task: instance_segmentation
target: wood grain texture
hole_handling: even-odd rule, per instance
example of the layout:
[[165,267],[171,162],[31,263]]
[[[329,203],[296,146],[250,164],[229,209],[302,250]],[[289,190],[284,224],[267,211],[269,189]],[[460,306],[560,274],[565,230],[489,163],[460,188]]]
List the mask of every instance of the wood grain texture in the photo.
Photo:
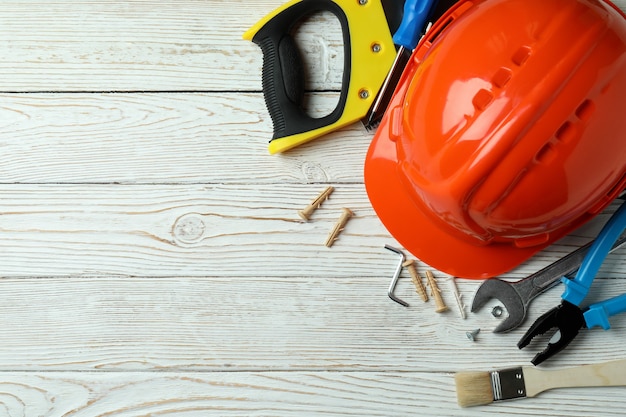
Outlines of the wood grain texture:
[[[250,3],[214,0],[150,1],[80,1],[57,0],[45,1],[3,1],[0,16],[0,38],[4,58],[0,64],[0,91],[232,91],[261,90],[260,78],[262,58],[261,50],[251,42],[242,39],[243,33],[268,13],[283,4],[280,0],[255,1]],[[340,27],[327,14],[315,16],[297,34],[307,63],[312,68],[307,87],[322,90],[340,87],[343,65],[343,50]],[[327,30],[319,31],[320,24]]]
[[[384,249],[385,244],[398,245],[377,218],[370,205],[362,184],[345,184],[338,186],[333,194],[307,223],[302,221],[296,212],[308,204],[324,187],[316,184],[312,185],[134,185],[99,184],[83,185],[0,185],[3,198],[0,202],[0,262],[4,276],[64,276],[80,274],[117,274],[133,276],[170,276],[178,273],[187,276],[279,276],[391,277],[397,259]],[[585,243],[595,235],[617,205],[613,205],[602,215],[578,231],[507,276],[516,277],[526,274],[542,262],[552,261]],[[323,245],[341,213],[341,207],[349,207],[355,214],[331,249]],[[616,274],[624,277],[624,263],[616,258]]]
[[[0,94],[0,134],[2,138],[3,162],[0,166],[0,182],[57,183],[184,183],[261,183],[362,182],[363,161],[372,136],[359,124],[316,140],[283,155],[269,156],[267,145],[272,135],[272,125],[261,94],[103,94]],[[320,93],[312,103],[312,113],[334,104],[333,93]]]
[[[514,346],[525,330],[520,328],[507,335],[490,333],[498,322],[490,313],[492,303],[478,313],[461,320],[444,277],[438,276],[444,299],[452,308],[444,314],[435,313],[434,302],[422,303],[407,276],[401,279],[397,294],[410,303],[409,309],[393,303],[386,295],[387,278],[244,277],[240,276],[192,278],[181,274],[174,277],[146,278],[105,276],[1,279],[0,285],[3,301],[0,306],[4,339],[0,347],[0,369],[26,372],[49,371],[176,371],[180,372],[199,371],[239,372],[252,370],[299,371],[453,372],[470,369],[484,370],[528,363],[546,340],[520,351]],[[550,362],[549,366],[577,365],[626,356],[622,336],[626,328],[626,317],[618,316],[611,320],[613,329],[608,332],[596,329],[583,332],[570,349]],[[560,291],[556,290],[536,300],[530,311],[528,324],[559,301]],[[611,285],[612,281],[600,279],[590,299],[620,294],[623,286]],[[474,282],[464,281],[458,283],[462,295],[469,301],[475,289]],[[466,332],[478,328],[482,329],[474,342],[467,339]]]
[[[14,416],[123,416],[275,416],[410,416],[419,415],[474,416],[531,415],[528,411],[539,412],[545,416],[585,416],[589,415],[622,416],[620,399],[622,390],[618,388],[603,388],[602,412],[598,413],[597,390],[589,389],[564,390],[548,392],[535,399],[520,400],[471,409],[458,409],[450,381],[451,375],[440,373],[384,372],[358,372],[354,373],[328,372],[321,373],[295,372],[190,373],[183,375],[166,372],[150,375],[138,372],[119,373],[63,373],[51,372],[43,376],[31,376],[18,373],[0,373],[0,414]],[[570,400],[574,391],[576,396],[575,404]]]
[[[4,257],[3,271],[7,274],[28,275],[103,273],[158,276],[176,274],[200,275],[324,275],[351,276],[355,274],[371,275],[376,260],[394,262],[382,248],[389,236],[368,207],[362,185],[347,185],[338,189],[309,222],[303,222],[297,214],[319,191],[319,185],[256,186],[216,185],[175,186],[67,185],[40,185],[6,186],[1,210],[0,227],[4,236],[0,258]],[[351,207],[356,213],[332,250],[326,247],[324,243],[343,206]],[[375,248],[376,254],[361,263],[351,262],[370,253],[367,248]]]
[[[0,416],[442,416],[516,415],[521,416],[622,416],[626,407],[622,388],[555,390],[530,399],[471,409],[457,408],[452,373],[464,370],[487,370],[527,364],[539,345],[519,351],[515,345],[525,328],[501,336],[489,332],[498,322],[490,313],[492,304],[462,320],[445,274],[434,271],[450,311],[442,315],[418,297],[406,270],[402,274],[395,294],[411,303],[408,309],[395,304],[385,295],[396,261],[382,246],[396,243],[378,220],[369,203],[363,182],[363,161],[372,137],[358,123],[281,155],[269,156],[266,148],[273,129],[261,92],[262,51],[240,36],[282,0],[239,1],[211,0],[49,0],[10,0],[0,4],[0,252],[0,328]],[[333,109],[341,81],[343,58],[340,29],[332,15],[319,14],[302,23],[295,35],[307,67],[308,111],[317,116]],[[548,367],[572,366],[624,357],[625,316],[612,318],[612,331],[587,330]],[[589,241],[616,208],[614,204],[596,219],[507,274],[512,279],[520,279]],[[625,248],[609,256],[586,302],[594,302],[623,292],[626,275]],[[296,213],[329,184],[337,190],[306,223]],[[331,249],[323,244],[344,206],[356,213]],[[528,323],[559,301],[560,289],[555,289],[533,302]],[[479,281],[457,280],[464,302],[469,305]],[[466,331],[481,328],[475,342],[466,339]],[[624,10],[626,0],[615,1]]]

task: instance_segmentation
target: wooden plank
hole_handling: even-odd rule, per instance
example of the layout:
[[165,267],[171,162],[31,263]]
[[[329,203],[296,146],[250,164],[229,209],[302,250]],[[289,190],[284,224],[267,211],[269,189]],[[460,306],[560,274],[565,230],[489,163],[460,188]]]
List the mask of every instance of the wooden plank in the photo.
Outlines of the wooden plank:
[[[336,190],[308,222],[302,221],[296,212],[304,207],[323,189],[325,185],[244,185],[240,184],[186,185],[68,185],[0,185],[0,205],[0,261],[3,276],[63,276],[79,274],[117,274],[133,276],[169,276],[180,274],[191,276],[279,276],[390,277],[397,259],[382,248],[386,244],[397,245],[380,222],[371,207],[362,184],[337,184]],[[509,276],[519,276],[578,247],[594,236],[616,204],[586,227],[536,258],[532,262]],[[350,208],[355,214],[332,248],[325,247],[324,242],[340,215],[342,206]]]
[[[262,57],[259,47],[241,39],[242,34],[264,16],[285,2],[279,0],[198,2],[194,0],[168,1],[128,1],[54,0],[43,2],[36,0],[3,1],[0,16],[0,43],[4,51],[0,69],[0,91],[233,91],[260,90]],[[339,25],[331,14],[321,14],[302,25],[297,35],[309,76],[306,87],[317,90],[340,89],[343,70],[343,49]],[[626,0],[615,0],[616,5],[626,11]]]
[[[0,262],[4,275],[26,276],[83,274],[111,274],[161,276],[180,274],[200,276],[258,275],[281,276],[306,275],[322,276],[326,275],[349,276],[356,274],[372,275],[377,270],[387,272],[394,261],[382,248],[390,238],[369,207],[362,185],[339,185],[332,198],[307,223],[301,220],[296,212],[305,206],[323,189],[324,185],[259,185],[184,185],[129,186],[115,185],[4,185],[0,210],[3,214],[0,218]],[[323,243],[340,215],[342,206],[353,208],[355,215],[333,248],[326,248]],[[361,258],[367,258],[361,263],[352,262]]]
[[[23,182],[38,183],[154,183],[262,183],[361,182],[364,159],[372,136],[360,123],[311,142],[282,155],[269,156],[267,146],[272,134],[272,125],[261,94],[0,94],[0,136],[2,140],[3,162],[0,166],[0,181],[7,183]],[[336,105],[333,93],[323,93],[311,101],[311,112],[317,115]]]
[[[0,91],[230,91],[261,90],[262,53],[256,45],[242,39],[243,33],[266,14],[284,3],[280,0],[246,1],[203,1],[191,0],[169,1],[129,1],[53,0],[47,1],[26,0],[22,1],[3,1],[0,13],[0,42],[3,52],[0,64]],[[307,87],[322,90],[340,87],[343,70],[343,49],[339,24],[332,15],[323,13],[304,23],[296,35],[306,66],[310,69]]]
[[[490,313],[492,303],[477,313],[461,319],[448,283],[438,274],[440,287],[450,311],[436,314],[433,301],[423,304],[406,276],[401,281],[396,294],[411,304],[407,309],[386,298],[387,277],[252,277],[240,276],[193,278],[180,275],[169,278],[144,278],[107,276],[46,278],[3,278],[0,283],[3,341],[0,345],[0,370],[29,372],[58,371],[206,371],[237,372],[253,370],[296,371],[452,372],[470,369],[489,369],[525,364],[548,343],[545,338],[521,351],[515,345],[527,327],[541,314],[558,303],[561,291],[556,289],[538,298],[532,305],[527,324],[508,334],[490,333],[498,322]],[[626,316],[611,318],[612,331],[584,330],[571,347],[549,362],[548,367],[589,363],[625,357],[623,335],[626,330]],[[598,278],[588,302],[623,293],[623,280]],[[458,285],[465,302],[470,303],[479,282],[459,280]],[[466,331],[482,328],[474,343],[467,339]]]
[[[503,336],[488,332],[497,323],[487,308],[460,320],[443,274],[436,273],[451,311],[441,316],[418,299],[405,273],[396,293],[412,305],[406,309],[390,301],[385,294],[395,261],[381,246],[393,241],[370,208],[362,182],[362,163],[370,138],[358,125],[272,158],[265,151],[272,128],[260,92],[261,52],[254,44],[241,40],[241,33],[283,1],[261,0],[256,2],[180,0],[160,1],[3,1],[0,10],[0,42],[4,50],[0,75],[0,119],[3,154],[0,211],[0,316],[4,335],[0,348],[0,415],[52,416],[133,415],[357,415],[361,416],[404,415],[547,415],[622,415],[625,405],[621,388],[555,391],[536,399],[467,410],[456,408],[452,372],[465,369],[484,370],[527,363],[539,346],[521,352],[514,346],[524,328]],[[341,68],[339,33],[327,15],[313,18],[298,33],[311,71],[307,89],[338,90]],[[576,365],[623,357],[624,317],[612,318],[612,331],[587,330],[549,366]],[[519,278],[586,242],[607,218],[606,214],[514,270],[509,276]],[[626,269],[623,250],[608,259],[587,301],[591,302],[622,293]],[[311,221],[303,224],[295,213],[328,183],[338,189]],[[356,213],[334,248],[324,248],[322,243],[344,205]],[[557,288],[534,302],[528,323],[560,300]],[[313,112],[331,108],[334,94],[316,94]],[[468,304],[479,282],[458,282]],[[482,328],[475,343],[466,339],[465,331]],[[158,94],[97,93],[108,92],[169,92]]]
[[416,412],[423,416],[459,416],[468,417],[509,415],[524,416],[581,416],[586,415],[623,416],[624,401],[621,388],[569,389],[547,392],[536,398],[494,404],[484,407],[462,409],[457,406],[452,376],[448,374],[393,373],[287,372],[189,373],[161,373],[150,375],[143,373],[45,373],[38,375],[5,372],[0,374],[2,412],[6,415],[45,416],[106,416],[113,415],[122,417],[151,415],[202,416],[247,416],[251,415],[276,416],[415,416]]

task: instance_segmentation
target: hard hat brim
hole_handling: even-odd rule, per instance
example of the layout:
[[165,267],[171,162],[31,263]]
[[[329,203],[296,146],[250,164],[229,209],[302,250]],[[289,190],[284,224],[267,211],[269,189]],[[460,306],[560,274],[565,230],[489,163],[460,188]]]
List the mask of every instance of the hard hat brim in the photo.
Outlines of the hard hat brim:
[[508,243],[493,243],[482,246],[474,245],[447,233],[439,228],[424,212],[408,194],[401,176],[396,155],[395,144],[384,132],[388,130],[383,121],[370,147],[365,163],[365,184],[367,193],[373,208],[383,224],[390,233],[403,247],[420,260],[438,270],[456,277],[474,279],[484,279],[502,274],[514,268],[547,245],[534,246],[530,248],[518,248]]

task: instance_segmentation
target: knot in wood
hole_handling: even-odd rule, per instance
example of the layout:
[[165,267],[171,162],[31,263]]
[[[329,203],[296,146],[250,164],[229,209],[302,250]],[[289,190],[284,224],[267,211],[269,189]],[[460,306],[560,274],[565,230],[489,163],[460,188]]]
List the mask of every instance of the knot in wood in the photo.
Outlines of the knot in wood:
[[204,235],[206,227],[203,218],[198,214],[193,213],[191,214],[186,214],[178,218],[175,223],[172,230],[174,239],[179,242],[187,244],[196,243],[201,240]]

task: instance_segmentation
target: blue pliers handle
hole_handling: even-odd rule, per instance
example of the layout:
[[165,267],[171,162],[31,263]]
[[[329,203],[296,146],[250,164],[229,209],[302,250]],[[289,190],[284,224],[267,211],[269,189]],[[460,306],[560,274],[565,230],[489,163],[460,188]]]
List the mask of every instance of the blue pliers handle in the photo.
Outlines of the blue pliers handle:
[[[566,288],[561,298],[576,305],[580,305],[587,294],[592,283],[605,258],[611,249],[612,245],[620,236],[626,228],[626,203],[623,203],[617,212],[613,215],[591,247],[576,276],[573,280],[563,279]],[[611,327],[607,317],[626,311],[626,293],[589,306],[584,315],[587,328],[600,326],[607,330]]]
[[613,245],[623,233],[626,228],[626,201],[618,209],[605,225],[586,255],[574,279],[563,279],[566,288],[562,296],[562,301],[560,305],[552,309],[537,319],[517,344],[520,349],[528,345],[533,338],[552,330],[561,332],[558,340],[549,342],[547,348],[535,356],[531,362],[537,365],[564,349],[577,335],[580,329],[600,326],[606,329],[610,328],[608,317],[626,311],[626,293],[598,303],[591,305],[583,310],[579,307],[586,296],[601,266]]

